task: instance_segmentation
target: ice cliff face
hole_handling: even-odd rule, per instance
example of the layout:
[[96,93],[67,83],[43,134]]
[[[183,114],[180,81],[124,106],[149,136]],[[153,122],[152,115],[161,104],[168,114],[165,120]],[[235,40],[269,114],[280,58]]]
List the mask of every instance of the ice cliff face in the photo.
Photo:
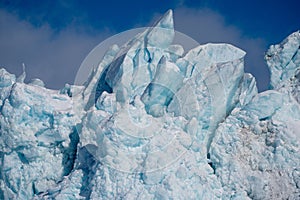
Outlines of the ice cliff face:
[[173,44],[174,32],[172,10],[153,26],[138,35],[121,47],[115,45],[110,48],[97,68],[91,74],[84,86],[67,85],[60,91],[45,89],[42,81],[37,79],[28,84],[24,83],[24,74],[17,78],[4,69],[0,69],[0,171],[0,199],[300,199],[300,156],[299,152],[300,122],[300,52],[300,32],[293,33],[282,44],[271,46],[265,57],[271,72],[271,90],[258,94],[254,77],[244,72],[244,60],[245,52],[229,44],[209,44],[201,45],[185,53],[181,46]]

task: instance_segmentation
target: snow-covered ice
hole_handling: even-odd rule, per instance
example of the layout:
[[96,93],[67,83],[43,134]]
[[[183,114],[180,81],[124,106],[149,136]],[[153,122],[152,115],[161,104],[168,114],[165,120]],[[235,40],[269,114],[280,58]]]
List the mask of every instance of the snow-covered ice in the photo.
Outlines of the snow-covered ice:
[[93,70],[83,86],[68,85],[58,91],[46,89],[42,80],[36,79],[24,84],[25,72],[19,78],[2,68],[0,71],[0,199],[195,199],[300,199],[300,49],[300,33],[296,32],[292,34],[280,44],[271,46],[265,58],[271,72],[271,90],[258,93],[254,76],[244,72],[244,51],[229,44],[203,44],[185,53],[183,47],[172,43],[175,35],[172,11],[170,10],[152,27],[139,34],[122,46],[113,45],[107,52],[98,66]]

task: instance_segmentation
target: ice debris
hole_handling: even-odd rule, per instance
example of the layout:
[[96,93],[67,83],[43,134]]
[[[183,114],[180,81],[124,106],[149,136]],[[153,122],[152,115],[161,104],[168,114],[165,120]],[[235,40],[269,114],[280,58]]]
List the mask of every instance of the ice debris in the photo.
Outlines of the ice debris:
[[266,55],[266,60],[271,72],[271,90],[258,94],[254,77],[250,74],[244,73],[244,60],[245,52],[229,44],[209,44],[201,45],[185,53],[181,46],[172,43],[175,34],[171,9],[152,27],[139,34],[123,46],[113,45],[83,86],[67,85],[59,91],[46,89],[43,82],[37,78],[28,84],[24,83],[25,72],[19,79],[2,68],[0,74],[0,199],[300,199],[300,193],[300,131],[300,65],[299,57],[300,33],[296,32],[289,36],[282,44],[271,46]]

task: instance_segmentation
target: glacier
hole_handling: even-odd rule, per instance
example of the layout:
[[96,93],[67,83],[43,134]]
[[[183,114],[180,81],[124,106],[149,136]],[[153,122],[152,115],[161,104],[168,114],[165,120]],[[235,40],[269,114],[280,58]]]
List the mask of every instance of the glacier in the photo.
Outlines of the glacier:
[[271,73],[270,90],[258,93],[255,78],[250,74],[244,72],[244,51],[230,44],[202,44],[186,52],[182,46],[173,43],[175,33],[172,10],[169,10],[155,25],[138,34],[122,46],[114,45],[109,48],[101,61],[82,86],[66,84],[60,91],[45,88],[43,81],[38,78],[24,84],[25,72],[18,78],[1,67],[0,74],[0,199],[196,199],[300,199],[300,31],[293,33],[280,44],[272,45],[266,53],[265,58]]

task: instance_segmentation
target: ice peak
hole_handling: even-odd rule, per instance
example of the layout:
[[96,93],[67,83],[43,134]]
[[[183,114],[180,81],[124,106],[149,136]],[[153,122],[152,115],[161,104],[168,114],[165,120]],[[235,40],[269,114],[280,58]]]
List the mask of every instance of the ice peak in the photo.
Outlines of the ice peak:
[[167,48],[172,42],[174,38],[174,29],[173,14],[172,10],[170,10],[159,20],[157,21],[153,27],[149,28],[146,39],[147,43],[153,46],[161,48]]
[[157,22],[154,26],[157,27],[172,29],[174,28],[173,16],[173,12],[170,8]]

